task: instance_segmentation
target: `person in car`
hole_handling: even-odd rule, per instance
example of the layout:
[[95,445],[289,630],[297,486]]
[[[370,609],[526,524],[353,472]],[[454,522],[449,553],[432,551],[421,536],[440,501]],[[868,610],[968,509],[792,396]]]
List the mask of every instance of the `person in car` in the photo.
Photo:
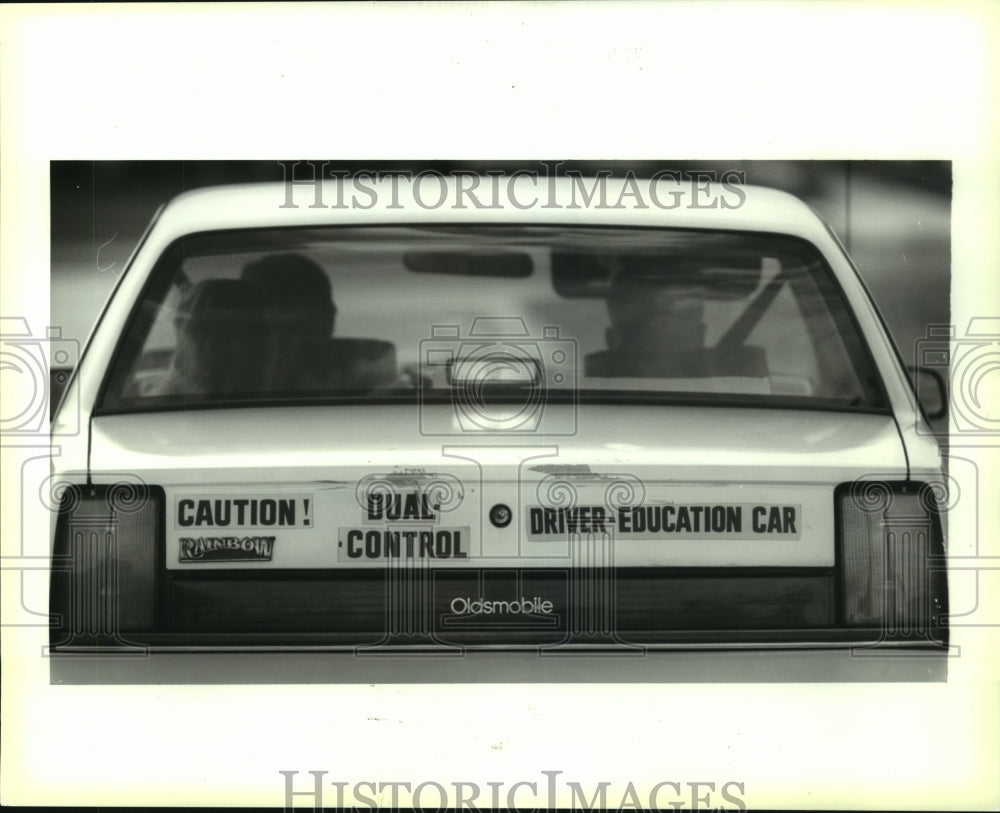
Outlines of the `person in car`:
[[264,296],[271,339],[265,362],[266,377],[271,392],[303,392],[350,391],[362,393],[393,381],[396,376],[395,350],[391,343],[375,339],[333,338],[337,309],[330,280],[323,268],[306,256],[295,253],[280,253],[266,255],[247,264],[242,271],[240,279],[257,287]]
[[264,365],[270,389],[277,392],[313,389],[325,383],[324,360],[327,356],[328,342],[334,330],[336,310],[332,295],[332,286],[327,275],[319,265],[305,256],[295,253],[268,254],[247,264],[242,270],[241,279],[259,289],[266,303],[266,314],[270,335],[270,342]]
[[762,377],[768,373],[763,348],[741,344],[707,346],[705,317],[708,292],[704,282],[699,282],[698,265],[673,264],[661,258],[626,258],[612,280],[607,299],[610,325],[606,333],[608,349],[588,355],[585,360],[585,375],[599,377],[663,378]]
[[243,281],[211,278],[193,285],[183,295],[174,322],[178,342],[167,378],[149,394],[180,395],[217,395],[255,392],[261,387],[263,380],[261,361],[266,349],[266,329],[264,325],[264,303],[260,292],[253,286]]
[[586,360],[586,375],[624,377],[690,377],[702,375],[705,326],[703,319],[705,305],[696,286],[633,262],[624,265],[614,277],[606,301],[611,323],[606,332],[607,350],[590,354]]

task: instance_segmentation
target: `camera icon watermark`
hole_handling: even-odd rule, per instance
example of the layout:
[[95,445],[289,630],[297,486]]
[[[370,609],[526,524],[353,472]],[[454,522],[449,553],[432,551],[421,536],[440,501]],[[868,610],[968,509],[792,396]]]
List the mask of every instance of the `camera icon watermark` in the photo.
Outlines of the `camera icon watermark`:
[[46,508],[57,514],[55,540],[53,545],[50,602],[50,643],[46,654],[118,656],[146,656],[149,646],[130,640],[129,635],[153,629],[155,610],[155,552],[147,542],[162,510],[163,498],[139,475],[123,473],[106,473],[115,479],[110,485],[86,485],[57,475],[47,480],[40,495]]
[[925,478],[918,482],[896,480],[892,474],[874,472],[856,480],[839,495],[839,521],[842,527],[841,556],[844,563],[841,588],[847,625],[866,630],[868,639],[851,647],[852,657],[937,657],[948,644],[948,580],[946,516],[959,502],[961,490],[955,478],[947,474]]
[[[970,320],[963,335],[958,335],[955,325],[929,325],[925,336],[917,340],[915,347],[915,360],[919,371],[930,374],[917,378],[917,395],[922,404],[942,399],[946,401],[950,411],[950,427],[953,434],[1000,437],[1000,317],[977,317]],[[949,382],[949,398],[942,392],[935,392],[943,379]]]
[[[2,374],[4,398],[0,421],[0,435],[9,436],[48,435],[50,407],[59,398],[79,357],[79,342],[63,338],[59,327],[48,327],[42,336],[33,335],[24,317],[0,317],[0,370]],[[70,419],[61,425],[57,434],[62,435],[76,434],[79,429],[79,409],[70,409],[63,412]]]
[[436,325],[431,328],[431,337],[420,342],[420,433],[431,436],[451,436],[469,433],[493,435],[574,435],[577,430],[577,393],[578,353],[576,340],[561,337],[558,326],[543,326],[540,336],[532,336],[521,317],[477,317],[464,337],[460,325]]

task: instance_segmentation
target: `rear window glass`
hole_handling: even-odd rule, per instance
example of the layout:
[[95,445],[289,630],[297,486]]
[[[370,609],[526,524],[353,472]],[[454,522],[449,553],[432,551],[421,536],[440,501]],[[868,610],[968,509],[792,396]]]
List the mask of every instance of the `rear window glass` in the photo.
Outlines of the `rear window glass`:
[[281,229],[197,234],[176,243],[162,256],[120,342],[101,402],[102,412],[253,403],[449,400],[458,390],[483,398],[522,398],[526,389],[552,400],[573,399],[580,403],[697,398],[741,403],[806,404],[836,408],[882,408],[881,390],[852,320],[827,268],[809,246],[795,240],[773,236],[669,230],[553,227],[478,227],[460,226]]

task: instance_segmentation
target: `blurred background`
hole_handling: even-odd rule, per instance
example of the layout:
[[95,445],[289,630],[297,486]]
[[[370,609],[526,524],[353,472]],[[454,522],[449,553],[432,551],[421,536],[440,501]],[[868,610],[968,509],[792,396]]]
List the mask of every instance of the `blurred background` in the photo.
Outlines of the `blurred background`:
[[[884,317],[905,363],[915,364],[915,342],[926,335],[928,326],[949,323],[950,259],[951,163],[938,161],[553,161],[539,162],[398,161],[328,162],[327,171],[449,171],[526,170],[544,174],[557,165],[555,175],[571,170],[589,174],[604,170],[618,177],[629,171],[642,178],[667,169],[687,175],[693,172],[743,172],[746,183],[783,189],[806,201],[832,227],[847,248]],[[51,325],[61,327],[63,337],[79,341],[81,348],[135,245],[157,208],[175,195],[197,187],[235,183],[284,180],[284,168],[276,161],[55,161],[50,164],[51,204]]]

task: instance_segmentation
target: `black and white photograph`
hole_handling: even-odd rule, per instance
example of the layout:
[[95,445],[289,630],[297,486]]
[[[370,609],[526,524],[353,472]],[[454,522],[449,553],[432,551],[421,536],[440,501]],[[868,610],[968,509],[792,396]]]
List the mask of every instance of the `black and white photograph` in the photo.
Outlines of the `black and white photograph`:
[[[282,680],[301,651],[308,679],[336,680],[339,666],[321,650],[395,656],[384,675],[394,680],[613,680],[615,672],[538,656],[609,654],[627,680],[855,679],[946,675],[948,602],[943,531],[948,487],[930,420],[943,417],[945,367],[906,365],[841,242],[855,242],[898,320],[904,348],[948,347],[915,326],[948,324],[950,165],[943,162],[651,162],[589,166],[552,160],[516,166],[333,167],[324,160],[265,163],[53,163],[52,315],[65,330],[98,282],[115,284],[78,369],[54,367],[54,437],[76,431],[83,457],[62,456],[50,489],[59,501],[50,600],[53,679],[114,681],[116,669],[139,680],[267,680],[274,658],[246,655],[194,668],[179,652],[280,653]],[[120,650],[151,655],[101,668],[62,655]],[[774,185],[799,189],[840,221],[842,238],[804,202]],[[884,267],[890,245],[913,257],[907,268]],[[374,674],[370,659],[351,658],[346,675]],[[460,665],[434,669],[434,654],[461,657]],[[759,653],[773,650],[778,667],[769,672]],[[138,232],[143,196],[152,224]],[[397,659],[423,655],[422,670]],[[478,650],[505,654],[479,664]],[[904,199],[906,217],[888,216]]]
[[[750,21],[755,4],[629,6],[618,18],[603,4],[307,7],[178,5],[31,14],[22,6],[0,18],[15,45],[5,57],[3,184],[3,802],[17,804],[255,805],[320,808],[993,809],[1000,800],[992,759],[999,756],[995,469],[998,417],[997,158],[983,104],[988,95],[986,6],[791,11],[772,26]],[[750,79],[714,64],[696,92],[674,68],[698,49],[650,33],[704,22],[726,8],[759,80],[780,78],[781,99],[761,97]],[[341,52],[292,45],[318,26],[383,32],[379,69],[359,76],[333,72],[374,56],[363,40],[337,37]],[[150,27],[188,38],[191,58],[169,71],[143,50]],[[96,51],[75,80],[65,70],[99,20],[124,51],[114,60]],[[543,47],[571,31],[594,50],[571,78]],[[838,32],[866,44],[846,77],[824,62]],[[802,41],[803,25],[824,21],[830,31],[813,55]],[[86,127],[31,140],[40,124],[76,118]],[[924,82],[920,94],[883,66],[889,54]],[[784,61],[810,55],[811,75],[784,77]],[[86,103],[115,69],[100,115]],[[892,26],[906,26],[911,40],[869,41]],[[927,41],[947,52],[930,66],[917,57]],[[52,776],[51,749],[78,755]],[[149,74],[127,76],[128,58]]]

